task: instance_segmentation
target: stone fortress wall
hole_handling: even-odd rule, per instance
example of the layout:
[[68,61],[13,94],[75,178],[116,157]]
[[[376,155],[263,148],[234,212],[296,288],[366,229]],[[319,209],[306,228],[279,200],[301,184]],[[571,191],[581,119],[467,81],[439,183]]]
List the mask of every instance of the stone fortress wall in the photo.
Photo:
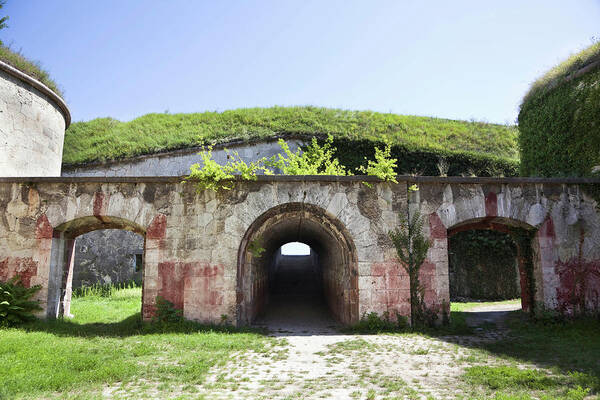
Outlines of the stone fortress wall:
[[70,116],[67,106],[59,96],[43,84],[14,68],[0,61],[0,176],[7,177],[25,177],[60,176],[61,171],[63,144],[65,130],[70,123]]
[[[100,230],[87,233],[79,237],[75,246],[75,264],[73,280],[73,288],[94,284],[117,283],[141,278],[135,267],[136,255],[143,254],[143,241],[140,236],[133,233],[116,230]],[[81,177],[90,176],[94,177],[145,176],[184,176],[190,173],[190,165],[201,162],[201,158],[198,154],[202,148],[191,148],[104,163],[92,163],[80,166],[68,166],[63,168],[62,177]],[[248,143],[232,143],[225,145],[214,146],[212,153],[215,160],[221,164],[227,163],[227,149],[230,153],[237,152],[242,159],[247,162],[255,161],[264,157],[269,158],[282,152],[276,138],[267,141]],[[306,142],[296,138],[287,141],[291,151],[295,151]]]
[[73,272],[73,288],[98,284],[107,284],[134,281],[140,284],[142,276],[141,270],[144,244],[144,239],[141,235],[124,230],[105,229],[90,232],[77,238],[75,246],[75,264]]
[[[136,176],[184,176],[190,174],[190,166],[195,163],[201,163],[201,158],[198,154],[203,148],[197,147],[192,148],[136,157],[123,160],[103,163],[93,163],[77,166],[64,166],[61,176],[68,177],[86,176],[103,177]],[[282,152],[276,138],[264,141],[231,143],[224,145],[214,146],[212,153],[214,158],[218,163],[223,164],[227,163],[227,154],[226,149],[232,152],[237,152],[242,159],[247,162],[254,161],[264,157],[269,158]],[[294,139],[286,139],[291,151],[295,152],[305,141]]]
[[[193,184],[182,184],[179,178],[0,178],[0,280],[20,274],[27,285],[42,284],[38,297],[48,318],[69,313],[73,244],[79,235],[99,229],[126,229],[144,236],[143,318],[151,320],[156,310],[155,298],[162,296],[183,310],[185,318],[217,324],[224,315],[237,324],[249,324],[267,303],[268,259],[285,243],[297,238],[317,249],[323,270],[323,285],[328,305],[335,319],[350,325],[369,312],[409,315],[410,310],[408,277],[397,260],[396,251],[386,233],[397,227],[400,210],[420,211],[425,220],[424,233],[432,243],[421,271],[425,302],[432,311],[449,312],[448,238],[459,232],[476,227],[513,233],[518,239],[522,305],[525,311],[548,309],[571,315],[583,304],[587,312],[599,312],[600,280],[593,274],[584,277],[585,287],[571,277],[583,264],[588,271],[600,265],[600,221],[595,200],[585,193],[588,186],[600,184],[600,180],[572,179],[399,177],[399,184],[382,183],[370,177],[268,176],[253,182],[240,182],[224,197],[207,190],[198,192]],[[266,252],[261,259],[248,249],[250,244],[261,238]]]

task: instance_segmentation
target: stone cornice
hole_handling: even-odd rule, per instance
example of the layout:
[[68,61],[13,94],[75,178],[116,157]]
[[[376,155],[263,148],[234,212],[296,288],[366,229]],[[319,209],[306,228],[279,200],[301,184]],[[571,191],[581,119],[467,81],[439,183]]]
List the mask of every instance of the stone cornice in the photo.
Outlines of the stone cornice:
[[[595,184],[600,185],[600,179],[596,178],[573,177],[557,178],[517,177],[449,177],[427,176],[408,176],[404,175],[396,177],[399,183],[465,184],[539,184],[560,185]],[[0,183],[100,183],[178,183],[183,181],[186,177],[156,176],[141,177],[0,177]],[[376,176],[341,176],[307,175],[294,176],[278,175],[262,175],[257,177],[257,182],[265,183],[274,182],[382,182]]]

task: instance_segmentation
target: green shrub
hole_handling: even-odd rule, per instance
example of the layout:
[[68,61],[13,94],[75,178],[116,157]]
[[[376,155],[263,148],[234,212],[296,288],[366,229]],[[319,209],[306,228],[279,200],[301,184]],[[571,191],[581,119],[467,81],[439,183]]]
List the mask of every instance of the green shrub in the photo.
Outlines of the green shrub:
[[356,170],[369,176],[375,176],[385,181],[396,183],[398,183],[396,179],[397,173],[397,159],[391,158],[391,147],[388,143],[383,150],[379,148],[375,148],[375,161],[371,160],[367,160],[367,166],[361,166]]
[[198,191],[209,189],[217,192],[220,189],[229,190],[234,186],[230,181],[238,174],[243,180],[256,180],[257,172],[262,171],[266,173],[271,173],[268,169],[264,167],[264,158],[248,164],[242,160],[237,152],[227,152],[228,156],[228,161],[225,165],[221,165],[212,158],[212,146],[209,146],[207,150],[203,150],[200,154],[202,160],[202,164],[198,163],[193,164],[190,168],[190,174],[185,180],[192,180],[196,183]]
[[[484,177],[497,176],[518,176],[519,170],[519,162],[513,159],[505,158],[483,153],[464,151],[454,151],[446,149],[425,148],[412,145],[398,144],[391,144],[390,158],[397,160],[395,168],[396,173],[401,175],[412,174],[430,176],[440,175],[440,164],[446,164],[445,176],[480,176]],[[337,149],[334,155],[349,171],[357,171],[366,165],[365,159],[370,160],[375,160],[376,148],[384,148],[388,143],[383,140],[368,140],[362,139],[354,140],[334,139],[332,145]]]
[[425,303],[424,298],[425,287],[420,283],[419,272],[427,256],[427,252],[431,246],[431,241],[423,232],[424,221],[421,214],[418,210],[411,215],[408,210],[399,214],[401,226],[387,233],[396,249],[397,257],[409,278],[411,313],[411,327],[430,325],[428,326],[433,326],[437,317],[437,312],[434,310],[428,310]]
[[396,320],[392,322],[389,312],[385,311],[381,316],[374,312],[363,315],[358,323],[348,329],[355,333],[374,333],[398,331],[405,331],[408,327],[408,317],[397,314],[395,316]]
[[259,171],[271,176],[275,172],[269,168],[277,168],[285,175],[330,175],[343,176],[348,174],[345,169],[333,155],[336,149],[331,147],[332,138],[330,136],[327,141],[320,146],[314,137],[311,144],[304,149],[298,149],[295,153],[291,151],[288,144],[283,139],[279,139],[279,144],[284,153],[274,156],[268,160],[264,157],[249,164],[245,163],[236,152],[232,155],[228,151],[228,160],[225,165],[221,165],[212,159],[212,148],[210,147],[200,153],[204,164],[195,163],[190,168],[191,172],[186,181],[195,181],[198,191],[209,189],[215,191],[221,189],[230,190],[233,186],[232,179],[237,176],[244,180],[256,180]]
[[600,125],[600,53],[600,41],[556,67],[535,83],[522,102],[518,118],[520,134],[519,143],[521,154],[521,174],[531,176],[590,176],[594,167],[600,165],[600,135],[598,134]]
[[156,314],[154,318],[154,322],[169,323],[179,323],[184,321],[183,314],[182,310],[175,308],[174,304],[161,296],[156,296]]
[[39,305],[39,301],[30,299],[42,288],[39,284],[28,288],[23,285],[19,277],[14,277],[6,282],[0,282],[0,326],[5,325],[15,325],[35,319],[33,312],[43,309]]
[[283,175],[327,175],[344,176],[348,174],[345,168],[334,155],[337,149],[332,147],[333,137],[330,135],[325,141],[319,144],[316,138],[312,137],[311,144],[302,149],[298,149],[295,153],[291,151],[288,144],[281,138],[278,142],[285,155],[281,154],[274,156],[271,160],[267,162],[267,165],[279,169]]

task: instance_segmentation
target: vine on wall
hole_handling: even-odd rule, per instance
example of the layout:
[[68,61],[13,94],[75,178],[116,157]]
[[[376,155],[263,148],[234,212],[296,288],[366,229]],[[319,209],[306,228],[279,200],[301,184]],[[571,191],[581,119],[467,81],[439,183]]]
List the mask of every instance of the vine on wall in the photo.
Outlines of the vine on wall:
[[587,314],[598,310],[600,305],[600,262],[597,260],[588,261],[583,257],[584,231],[581,228],[578,252],[577,256],[565,262],[559,261],[556,266],[556,271],[559,277],[560,285],[557,291],[557,296],[558,304],[562,314],[567,315],[575,316]]
[[[589,176],[593,174],[593,168],[600,165],[600,136],[597,131],[600,121],[600,42],[585,50],[591,55],[585,61],[585,65],[577,64],[580,69],[571,71],[568,75],[557,78],[547,84],[536,87],[524,98],[518,118],[519,128],[519,144],[521,155],[521,173],[526,176]],[[586,72],[582,67],[589,67]]]

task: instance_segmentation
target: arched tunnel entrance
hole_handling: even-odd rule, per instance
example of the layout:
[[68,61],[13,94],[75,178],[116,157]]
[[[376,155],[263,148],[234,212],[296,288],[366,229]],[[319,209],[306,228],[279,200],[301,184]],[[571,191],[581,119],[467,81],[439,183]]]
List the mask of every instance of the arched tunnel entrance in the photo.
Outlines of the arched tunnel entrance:
[[[465,256],[472,259],[466,262],[476,262],[476,255],[464,250],[466,246],[455,246],[459,244],[453,240],[459,237],[464,240],[469,238],[468,234],[478,236],[484,244],[477,250],[485,253],[487,264],[492,264],[488,258],[495,257],[497,262],[505,261],[509,264],[502,267],[507,271],[483,271],[468,283],[478,287],[471,287],[472,293],[477,293],[486,290],[485,286],[506,285],[510,286],[506,291],[514,294],[514,298],[520,297],[522,311],[531,312],[534,305],[535,290],[532,239],[535,232],[535,228],[523,222],[508,218],[494,217],[496,218],[482,218],[465,221],[450,228],[447,233],[449,240],[449,253],[450,262],[456,265],[450,267],[450,274],[454,273],[451,269],[465,263]],[[500,245],[503,252],[510,248],[511,254],[500,254],[494,255],[494,247]],[[501,291],[496,287],[488,290],[497,294]],[[484,230],[495,235],[483,235]],[[450,287],[451,292],[457,289]],[[509,271],[512,267],[517,271]],[[482,300],[485,296],[477,299]],[[449,283],[452,285],[452,278]]]
[[[80,239],[89,233],[110,230],[120,230],[139,235],[139,243],[144,244],[145,232],[144,228],[133,222],[119,217],[109,216],[87,216],[68,221],[54,228],[51,251],[49,284],[48,285],[48,299],[47,316],[51,318],[71,315],[71,301],[75,268],[76,249],[75,245],[78,238]],[[144,268],[144,257],[140,254],[138,267],[142,272]]]
[[[349,234],[341,222],[317,206],[301,203],[288,203],[269,210],[259,217],[248,229],[241,243],[238,255],[238,272],[237,293],[238,319],[240,324],[250,324],[257,318],[274,309],[287,309],[288,313],[302,308],[313,310],[319,306],[326,310],[334,319],[343,324],[352,324],[358,321],[358,279],[356,251]],[[294,255],[286,254],[284,245],[297,241],[310,248],[310,253],[302,255]],[[298,318],[302,318],[302,313],[298,312]]]

